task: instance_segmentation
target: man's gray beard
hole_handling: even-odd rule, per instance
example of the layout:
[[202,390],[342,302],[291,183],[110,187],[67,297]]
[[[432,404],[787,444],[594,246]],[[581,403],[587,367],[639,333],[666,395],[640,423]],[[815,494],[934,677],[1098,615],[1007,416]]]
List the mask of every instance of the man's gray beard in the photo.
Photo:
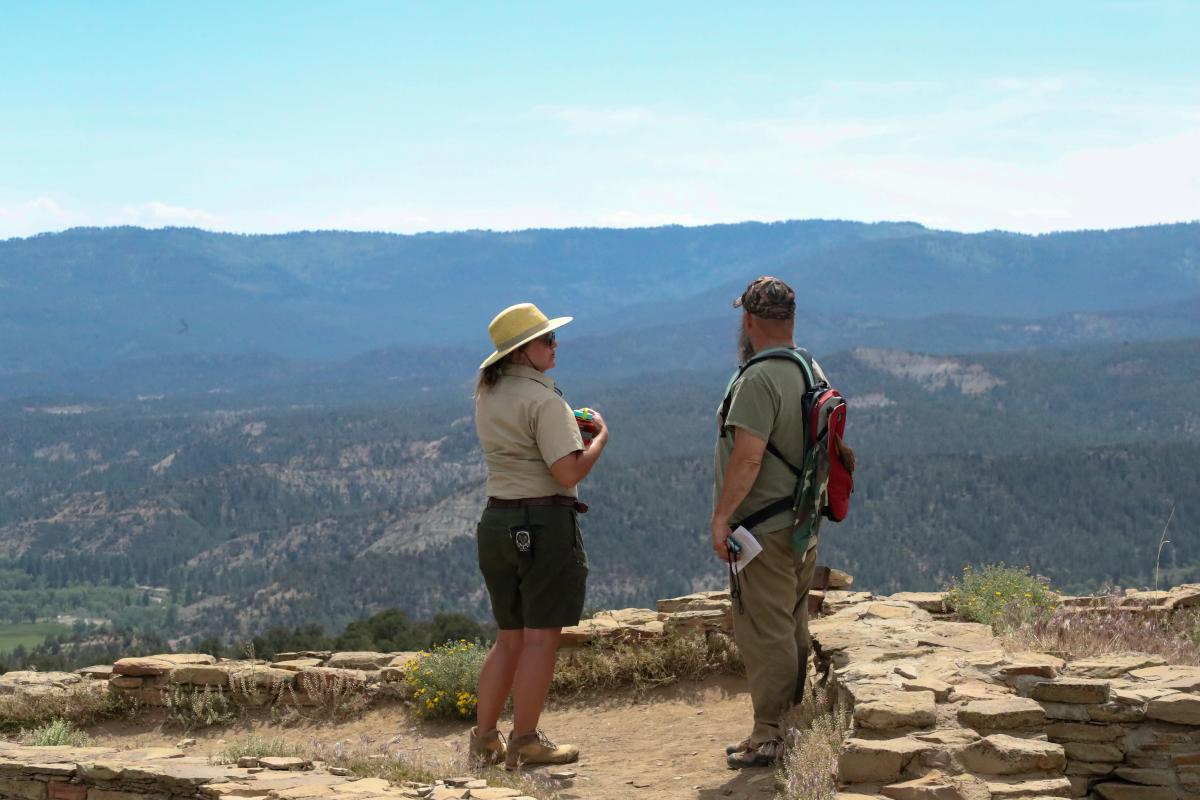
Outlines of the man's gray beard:
[[739,365],[747,363],[755,354],[755,349],[745,327],[743,325],[739,330],[737,346],[738,361]]

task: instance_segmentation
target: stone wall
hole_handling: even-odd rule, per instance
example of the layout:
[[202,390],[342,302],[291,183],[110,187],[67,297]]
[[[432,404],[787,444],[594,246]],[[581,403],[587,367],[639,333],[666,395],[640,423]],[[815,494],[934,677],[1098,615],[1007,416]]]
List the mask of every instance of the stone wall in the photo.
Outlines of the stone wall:
[[192,757],[179,748],[163,747],[119,751],[111,748],[27,747],[0,741],[0,799],[15,800],[218,800],[225,798],[244,800],[395,800],[399,798],[426,798],[430,800],[534,800],[510,788],[488,786],[486,781],[469,777],[453,778],[427,785],[411,783],[399,787],[377,778],[357,778],[340,769],[302,758],[274,757],[240,759],[237,765],[213,765],[204,757]]

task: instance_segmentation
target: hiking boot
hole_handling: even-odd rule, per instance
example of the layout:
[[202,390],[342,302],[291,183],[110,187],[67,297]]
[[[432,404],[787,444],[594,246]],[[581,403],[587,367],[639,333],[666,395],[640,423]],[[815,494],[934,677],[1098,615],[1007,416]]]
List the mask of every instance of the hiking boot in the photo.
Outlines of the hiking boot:
[[505,739],[498,729],[482,736],[478,735],[478,727],[473,727],[470,732],[469,749],[469,758],[474,764],[486,766],[497,764],[505,760],[507,752]]
[[727,755],[727,766],[731,769],[739,769],[751,767],[767,767],[776,765],[782,758],[784,753],[784,747],[781,740],[771,740],[754,745],[749,745],[743,749]]
[[726,745],[725,752],[727,756],[746,749],[750,747],[751,741],[748,736],[739,743]]
[[507,770],[513,770],[526,765],[562,764],[575,762],[579,756],[579,748],[573,745],[555,745],[542,731],[538,730],[532,733],[512,736],[509,743],[505,765]]

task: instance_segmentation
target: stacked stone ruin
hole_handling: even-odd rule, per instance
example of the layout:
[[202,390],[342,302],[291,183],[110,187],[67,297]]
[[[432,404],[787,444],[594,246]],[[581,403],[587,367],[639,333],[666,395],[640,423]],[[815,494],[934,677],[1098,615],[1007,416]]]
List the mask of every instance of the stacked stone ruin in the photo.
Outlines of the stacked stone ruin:
[[[814,595],[812,630],[816,671],[842,702],[852,725],[837,767],[843,800],[1018,800],[1041,797],[1088,797],[1106,800],[1200,800],[1200,667],[1170,666],[1157,656],[1129,652],[1067,661],[1055,654],[1007,651],[988,626],[965,622],[951,614],[942,593],[902,593],[884,597],[848,590],[852,578],[835,570],[828,574],[829,590]],[[328,702],[331,693],[405,697],[403,668],[414,653],[280,653],[272,663],[252,660],[225,661],[194,653],[131,658],[71,674],[19,672],[0,676],[0,693],[94,690],[115,692],[145,704],[161,705],[175,692],[216,692],[248,706],[287,703],[314,705]],[[148,755],[130,768],[131,789],[84,769],[89,753],[60,751],[53,757],[4,744],[0,762],[0,796],[42,800],[137,800],[147,797],[219,797],[221,784],[239,784],[226,793],[241,797],[288,797],[282,786],[242,785],[249,776],[191,762],[183,753]],[[657,608],[602,612],[563,633],[564,652],[595,642],[650,640],[669,635],[730,636],[736,613],[727,592],[707,592],[659,601]],[[1133,592],[1122,598],[1063,598],[1063,605],[1085,625],[1096,614],[1126,614],[1164,620],[1183,610],[1200,607],[1200,584],[1161,592]],[[170,758],[167,783],[145,792],[138,782],[160,766],[141,763]],[[420,787],[429,796],[480,796],[461,786]],[[356,789],[329,790],[331,798]],[[134,757],[122,752],[122,764]]]

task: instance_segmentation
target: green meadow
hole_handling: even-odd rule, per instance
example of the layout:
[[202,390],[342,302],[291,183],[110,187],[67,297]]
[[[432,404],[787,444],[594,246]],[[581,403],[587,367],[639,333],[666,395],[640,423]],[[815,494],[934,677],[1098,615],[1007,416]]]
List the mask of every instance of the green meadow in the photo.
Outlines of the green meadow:
[[23,646],[27,649],[34,647],[42,643],[46,637],[58,634],[70,634],[71,627],[51,622],[39,622],[37,623],[0,623],[0,654],[9,653],[19,646]]

